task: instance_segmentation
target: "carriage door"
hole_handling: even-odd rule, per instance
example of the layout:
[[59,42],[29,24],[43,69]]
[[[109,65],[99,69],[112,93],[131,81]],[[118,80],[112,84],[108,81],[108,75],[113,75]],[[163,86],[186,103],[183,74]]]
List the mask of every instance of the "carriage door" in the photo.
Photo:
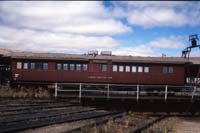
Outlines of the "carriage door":
[[100,75],[104,74],[102,75],[107,74],[108,70],[108,61],[98,60],[94,60],[90,62],[89,73],[93,74],[91,73],[95,74],[99,75],[100,73]]

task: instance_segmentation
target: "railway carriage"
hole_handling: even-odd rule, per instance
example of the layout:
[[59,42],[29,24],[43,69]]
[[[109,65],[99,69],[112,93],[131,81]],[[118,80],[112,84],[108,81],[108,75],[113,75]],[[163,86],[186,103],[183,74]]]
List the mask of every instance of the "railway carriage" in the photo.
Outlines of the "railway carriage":
[[126,56],[104,55],[85,55],[53,54],[37,53],[19,52],[15,52],[10,56],[11,70],[11,81],[14,82],[73,82],[80,83],[78,82],[87,83],[97,83],[130,84],[145,84],[184,85],[186,76],[185,73],[185,69],[190,63],[189,61],[183,58],[173,57],[140,57]]
[[[4,51],[1,56],[1,76],[1,84],[7,80],[8,80],[13,84],[26,84],[24,83],[33,84],[41,84],[64,83],[73,83],[98,84],[115,85],[114,89],[111,86],[109,91],[115,94],[119,91],[113,92],[111,91],[114,90],[123,90],[119,93],[125,93],[128,95],[136,92],[129,92],[124,90],[130,90],[128,85],[141,85],[140,90],[145,89],[145,87],[149,90],[158,86],[164,86],[168,85],[175,86],[177,90],[178,86],[184,86],[190,83],[195,83],[200,78],[196,76],[199,71],[200,62],[200,58],[192,58],[189,60],[184,58],[178,57],[147,57],[125,56],[117,56],[110,53],[102,53],[99,55],[95,52],[87,54],[67,54],[45,53],[38,53],[14,51]],[[168,93],[170,95],[170,89]],[[147,93],[144,90],[145,95]],[[142,94],[142,91],[139,93]]]

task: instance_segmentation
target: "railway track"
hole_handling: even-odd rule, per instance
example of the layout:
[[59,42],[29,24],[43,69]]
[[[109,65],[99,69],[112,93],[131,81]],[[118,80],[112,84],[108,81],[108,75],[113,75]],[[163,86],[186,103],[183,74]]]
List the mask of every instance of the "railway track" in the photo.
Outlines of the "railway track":
[[51,124],[56,124],[66,122],[76,121],[79,120],[83,120],[91,118],[96,118],[112,114],[116,114],[118,112],[111,112],[95,110],[81,110],[77,111],[72,113],[72,112],[69,113],[68,111],[68,115],[61,113],[63,114],[51,114],[34,117],[30,117],[21,119],[17,119],[11,120],[12,119],[2,122],[1,123],[0,132],[8,132],[19,131],[31,128],[33,128],[50,125]]
[[[199,115],[195,115],[190,112],[167,112],[169,113],[165,112],[147,112],[149,113],[141,112],[134,112],[134,114],[141,115],[145,115],[156,116],[155,118],[147,122],[141,123],[136,127],[138,128],[133,128],[131,131],[131,133],[137,133],[154,132],[169,132],[167,131],[168,129],[171,133],[176,132],[176,129],[172,129],[174,128],[172,124],[174,123],[171,123],[171,125],[165,125],[166,126],[165,129],[162,129],[163,124],[158,122],[165,120],[164,121],[167,119],[172,119],[177,117],[184,118],[194,118],[199,117]],[[153,126],[155,125],[156,126],[156,130],[150,131],[147,130]],[[159,124],[161,124],[161,127],[158,128]],[[168,128],[166,127],[169,126]]]
[[[119,113],[118,111],[113,111],[97,110],[96,108],[88,107],[84,107],[80,105],[72,103],[65,103],[65,104],[57,102],[51,102],[51,104],[41,104],[41,102],[40,101],[38,105],[37,102],[31,104],[29,103],[24,104],[23,102],[19,104],[12,106],[11,104],[12,102],[7,105],[5,103],[4,105],[0,103],[2,107],[1,106],[0,113],[0,132],[15,132],[44,126],[61,123],[65,122],[69,122],[88,119],[98,118],[107,116],[111,115],[115,115]],[[22,104],[23,106],[19,105]]]
[[[116,119],[127,115],[127,111],[109,111],[103,108],[99,109],[91,107],[81,106],[80,104],[67,102],[63,101],[57,102],[59,101],[41,101],[37,102],[21,101],[18,104],[15,100],[14,102],[11,101],[6,103],[0,102],[1,107],[0,110],[0,132],[12,132],[23,131],[28,129],[32,129],[51,125],[56,124],[66,123],[66,124],[79,122],[76,126],[71,127],[64,130],[64,127],[62,132],[66,132],[70,133],[76,131],[96,125],[100,125],[112,119]],[[172,113],[158,112],[156,113],[152,112],[148,113],[140,112],[131,112],[134,114],[133,123],[128,128],[127,132],[138,133],[152,125],[157,122],[169,116],[178,115],[184,116],[185,115],[192,115],[184,112],[180,113],[175,113],[177,112]],[[147,117],[144,116],[149,116]]]
[[[104,132],[114,132],[118,133],[118,132],[135,133],[140,133],[144,131],[151,126],[167,117],[163,116],[152,116],[147,118],[142,115],[137,115],[129,121],[127,125],[126,124],[124,125],[122,124],[126,123],[126,119],[124,122],[123,118],[118,119],[114,122],[112,123],[111,121],[112,125],[111,127],[108,121],[107,125],[99,125],[101,126],[96,128],[95,131],[97,131],[97,133]],[[94,130],[91,130],[86,129],[85,131],[84,130],[84,128],[82,132],[84,132],[92,133]],[[91,129],[92,129],[92,125],[87,125],[91,127]],[[72,133],[74,132],[70,132],[68,133]],[[108,130],[105,130],[106,129]]]
[[11,114],[14,112],[14,113],[18,113],[21,114],[19,113],[34,112],[36,110],[40,110],[53,109],[65,107],[79,106],[76,104],[58,104],[60,103],[56,104],[42,105],[33,106],[29,106],[19,107],[21,106],[13,107],[4,107],[0,109],[1,114],[0,113],[0,117],[2,115]]
[[130,133],[140,133],[154,124],[164,119],[165,118],[167,117],[165,116],[157,116],[159,117],[155,117],[147,121],[142,122],[137,125],[137,127],[134,127],[130,128]]
[[[122,118],[116,118],[116,120],[112,121],[114,119],[111,119],[111,122],[108,122],[100,125],[96,127],[96,125],[94,128],[94,123],[90,123],[86,124],[85,125],[79,128],[72,130],[73,131],[82,130],[80,131],[90,133],[97,132],[97,133],[104,132],[114,132],[119,133],[117,132],[135,133],[139,133],[144,132],[155,124],[157,124],[156,125],[160,123],[160,121],[165,121],[165,118],[174,118],[178,116],[179,117],[193,117],[192,115],[185,112],[181,113],[175,112],[169,113],[161,112],[157,113],[151,112],[130,112],[133,114],[131,119],[129,116],[130,114],[123,115]],[[90,128],[88,129],[87,127],[84,131],[84,126],[86,127],[86,126]],[[98,119],[97,122],[98,124]],[[72,133],[74,132],[69,132]],[[124,117],[125,115],[125,119]],[[110,124],[111,123],[113,124]],[[113,126],[110,126],[111,125]],[[105,130],[106,129],[108,130]]]
[[90,128],[94,126],[102,124],[110,120],[110,119],[114,119],[119,118],[127,114],[125,113],[127,112],[115,112],[117,113],[112,114],[114,113],[111,113],[108,115],[101,117],[99,117],[91,119],[85,120],[80,123],[79,124],[79,125],[75,127],[70,129],[67,129],[63,132],[67,133],[71,133],[82,130],[84,128]]
[[[156,123],[165,118],[165,116],[151,116],[147,118],[142,115],[137,115],[132,118],[127,125],[122,125],[127,122],[126,121],[125,119],[125,122],[123,116],[127,116],[127,112],[125,113],[121,113],[111,116],[109,116],[105,118],[96,119],[92,121],[90,120],[87,121],[89,122],[82,122],[86,124],[77,123],[81,125],[75,128],[67,130],[69,129],[67,129],[63,132],[67,133],[71,133],[82,132],[92,133],[95,132],[99,133],[104,132],[114,132],[119,133],[117,132],[135,133],[140,133],[145,130],[152,125]],[[94,129],[94,124],[95,126],[96,129]],[[111,122],[108,122],[110,121],[111,119]],[[114,119],[114,122],[112,122],[113,121]],[[105,123],[106,122],[108,123]],[[106,129],[108,130],[105,130]]]

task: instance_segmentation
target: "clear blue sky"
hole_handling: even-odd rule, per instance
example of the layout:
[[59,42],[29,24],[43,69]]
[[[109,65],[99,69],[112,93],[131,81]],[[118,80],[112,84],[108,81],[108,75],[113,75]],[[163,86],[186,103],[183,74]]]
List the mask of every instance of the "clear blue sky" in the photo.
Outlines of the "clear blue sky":
[[[188,36],[192,34],[198,34],[200,38],[200,2],[174,1],[152,1],[148,2],[142,1],[128,1],[124,2],[120,1],[73,1],[75,2],[61,1],[57,2],[53,1],[13,1],[0,1],[0,48],[5,48],[21,50],[27,50],[37,52],[79,53],[82,54],[90,50],[106,51],[104,50],[113,51],[113,54],[120,55],[147,56],[160,56],[165,53],[168,56],[181,56],[181,51],[191,43],[188,40]],[[200,56],[200,50],[196,48],[191,52],[192,56]]]

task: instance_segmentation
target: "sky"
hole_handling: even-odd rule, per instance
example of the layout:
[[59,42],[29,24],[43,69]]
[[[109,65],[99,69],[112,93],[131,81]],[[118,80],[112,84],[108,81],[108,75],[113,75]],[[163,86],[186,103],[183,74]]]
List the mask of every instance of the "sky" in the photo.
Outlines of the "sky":
[[[174,56],[181,56],[182,50],[191,44],[188,40],[189,35],[196,34],[200,35],[200,2],[196,1],[191,2],[183,1],[152,1],[148,2],[144,1],[56,1],[0,1],[0,48],[28,51],[39,52],[64,53],[75,54],[83,54],[93,50],[102,51],[111,51],[115,55],[150,56],[161,56],[164,54],[169,57]],[[196,56],[200,57],[200,48],[196,48],[191,52],[191,56]]]

